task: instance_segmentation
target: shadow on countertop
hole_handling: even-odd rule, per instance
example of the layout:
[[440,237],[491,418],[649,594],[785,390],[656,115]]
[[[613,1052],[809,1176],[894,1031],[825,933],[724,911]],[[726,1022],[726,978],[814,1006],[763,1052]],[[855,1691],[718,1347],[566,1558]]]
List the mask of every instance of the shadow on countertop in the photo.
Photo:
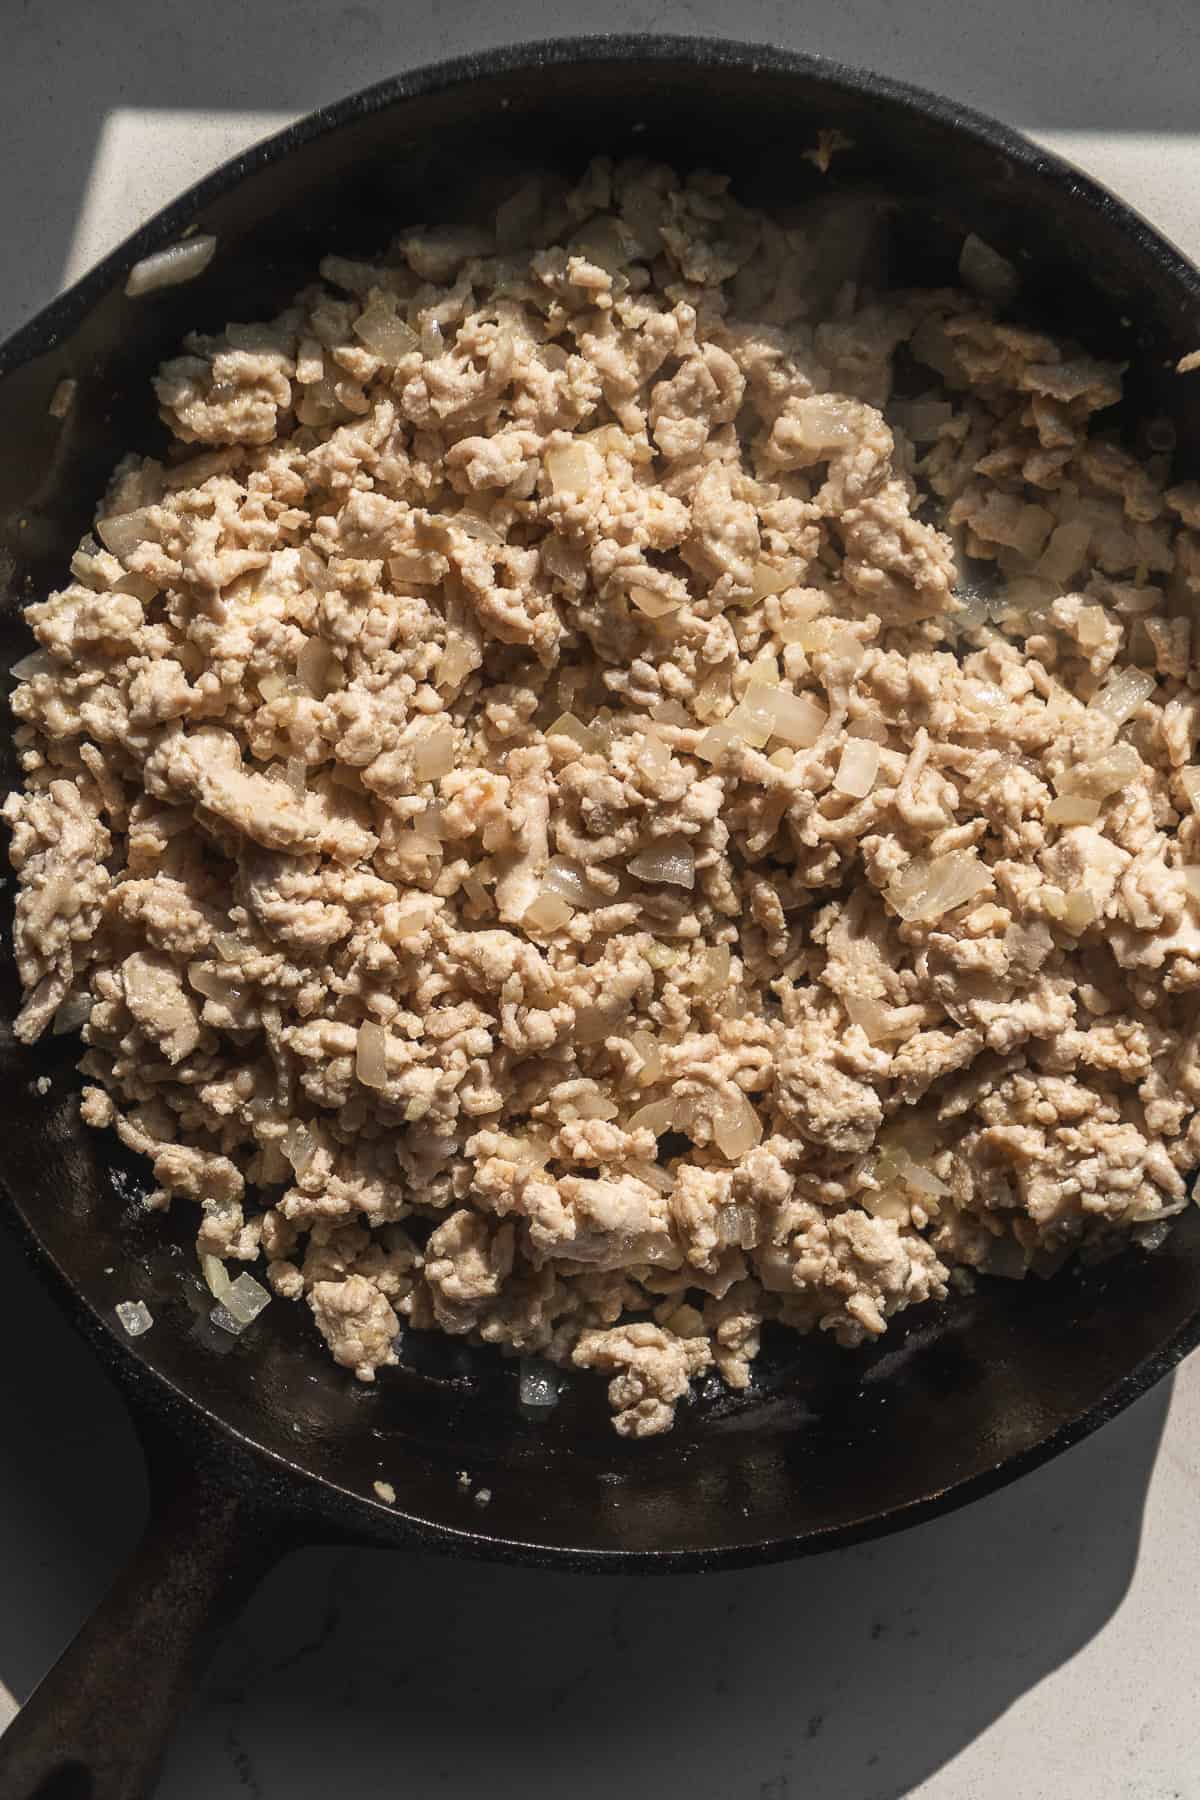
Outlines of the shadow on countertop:
[[[552,10],[527,0],[404,0],[354,0],[332,8],[294,0],[209,0],[205,6],[113,0],[101,7],[75,0],[40,7],[31,0],[10,0],[5,10],[5,63],[0,80],[6,127],[6,154],[0,165],[0,214],[11,246],[0,308],[0,338],[51,299],[61,277],[105,117],[115,108],[302,112],[423,62],[547,35],[596,34],[597,12],[590,0],[556,0]],[[1095,0],[1052,7],[1039,0],[1012,0],[1003,8],[962,9],[961,0],[923,0],[916,30],[911,8],[892,0],[845,0],[837,7],[812,7],[789,0],[743,0],[735,15],[722,0],[610,0],[602,16],[608,30],[735,36],[858,63],[944,92],[1017,125],[1074,130],[1192,132],[1197,121],[1186,9],[1147,7],[1134,0]]]
[[[1145,1497],[1168,1410],[1170,1387],[1164,1383],[1101,1433],[1009,1489],[958,1513],[881,1542],[787,1566],[723,1575],[647,1580],[556,1575],[370,1551],[308,1551],[289,1558],[265,1583],[209,1671],[172,1747],[161,1800],[214,1800],[260,1789],[259,1769],[303,1800],[335,1790],[351,1769],[358,1795],[520,1793],[523,1800],[606,1800],[619,1790],[686,1800],[895,1800],[927,1778],[1104,1628],[1123,1600],[1136,1566]],[[0,1411],[5,1443],[0,1500],[0,1680],[23,1699],[96,1600],[137,1534],[146,1506],[139,1454],[119,1400],[6,1239],[0,1237]]]

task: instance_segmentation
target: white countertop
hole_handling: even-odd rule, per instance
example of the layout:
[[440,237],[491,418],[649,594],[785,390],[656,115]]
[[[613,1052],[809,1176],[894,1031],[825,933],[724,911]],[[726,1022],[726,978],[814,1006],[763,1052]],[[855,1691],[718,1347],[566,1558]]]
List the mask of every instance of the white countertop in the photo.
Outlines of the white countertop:
[[[1097,1436],[998,1496],[886,1542],[768,1571],[648,1582],[531,1573],[369,1551],[309,1551],[287,1560],[261,1589],[201,1685],[172,1749],[162,1800],[320,1800],[337,1786],[360,1796],[606,1800],[614,1792],[696,1800],[1200,1800],[1200,1658],[1193,1607],[1200,1500],[1200,1358]],[[205,4],[9,0],[0,81],[0,214],[5,246],[0,338],[187,182],[287,119],[406,66],[488,44],[596,28],[598,13],[578,0],[542,6],[505,0],[358,0],[325,8],[303,0],[205,0]],[[1106,181],[1200,260],[1200,110],[1195,99],[1196,37],[1185,0],[1009,0],[1002,9],[949,0],[842,0],[836,9],[746,0],[734,12],[709,0],[608,0],[605,27],[738,34],[866,63],[957,96],[1026,129]],[[0,1430],[0,1723],[32,1687],[111,1579],[145,1514],[140,1458],[119,1401],[4,1238],[0,1238]]]

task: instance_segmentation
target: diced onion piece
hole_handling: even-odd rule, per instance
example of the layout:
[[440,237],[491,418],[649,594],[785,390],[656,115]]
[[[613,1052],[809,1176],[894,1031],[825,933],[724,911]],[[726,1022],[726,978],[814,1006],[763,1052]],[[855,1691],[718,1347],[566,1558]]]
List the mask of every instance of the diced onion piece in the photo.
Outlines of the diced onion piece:
[[573,916],[573,909],[567,901],[554,893],[541,893],[527,908],[521,920],[527,928],[542,931],[553,931],[568,923]]
[[445,647],[438,664],[435,678],[437,687],[449,687],[457,689],[466,678],[481,663],[479,654],[466,635],[450,626],[447,630]]
[[806,695],[797,695],[782,687],[770,690],[761,697],[772,718],[772,735],[795,748],[804,748],[816,743],[827,723],[829,715],[826,710]]
[[1134,747],[1126,743],[1118,743],[1090,763],[1080,762],[1069,767],[1058,780],[1056,784],[1061,794],[1090,796],[1096,799],[1102,799],[1127,787],[1143,768],[1142,760]]
[[1057,583],[1064,583],[1070,580],[1082,566],[1089,547],[1092,533],[1092,525],[1084,519],[1071,519],[1057,526],[1052,532],[1048,542],[1036,566],[1038,575]]
[[394,363],[420,349],[420,341],[417,334],[396,312],[394,306],[378,295],[366,308],[352,326],[353,331],[366,348],[386,362]]
[[140,1336],[150,1329],[153,1324],[153,1316],[143,1301],[134,1302],[124,1301],[116,1305],[115,1313],[126,1334],[132,1337]]
[[1179,774],[1181,783],[1189,801],[1193,808],[1200,811],[1200,764],[1181,768]]
[[732,961],[730,948],[727,944],[707,948],[702,954],[702,971],[700,981],[701,991],[707,994],[721,993],[729,984]]
[[1086,649],[1095,648],[1104,641],[1108,630],[1108,622],[1103,607],[1095,604],[1081,608],[1076,621],[1076,633],[1079,644]]
[[664,1194],[672,1193],[675,1183],[675,1179],[671,1171],[655,1163],[643,1161],[639,1159],[629,1159],[624,1166],[628,1173]]
[[679,1129],[681,1116],[678,1103],[670,1098],[649,1103],[633,1115],[629,1122],[629,1131],[648,1130],[657,1137]]
[[627,865],[629,873],[640,881],[673,885],[690,890],[694,887],[695,875],[694,853],[690,843],[682,837],[675,836],[658,841],[632,858]]
[[704,732],[697,742],[695,748],[695,755],[701,760],[714,765],[722,760],[730,747],[738,738],[728,722],[719,722]]
[[125,285],[125,296],[136,298],[161,288],[185,283],[200,275],[212,260],[217,244],[216,235],[198,234],[188,239],[140,260],[130,269]]
[[283,695],[287,689],[287,680],[278,670],[271,670],[258,679],[257,685],[263,700],[269,703]]
[[95,528],[97,534],[107,549],[123,561],[153,534],[154,527],[150,516],[152,508],[142,507],[123,514],[117,514],[97,521]]
[[1094,822],[1100,811],[1100,801],[1095,798],[1077,794],[1066,794],[1056,798],[1047,806],[1044,817],[1047,824],[1061,826],[1087,825]]
[[1096,904],[1091,894],[1085,890],[1077,890],[1067,895],[1063,915],[1063,923],[1074,932],[1081,932],[1094,922],[1098,915]]
[[307,792],[307,763],[302,757],[288,757],[286,764],[286,782],[296,799],[303,799]]
[[453,527],[460,530],[467,536],[476,541],[498,545],[504,541],[501,533],[489,522],[467,508],[462,508],[451,520]]
[[225,1263],[220,1257],[207,1253],[201,1253],[199,1259],[202,1272],[208,1288],[218,1302],[224,1302],[232,1287],[232,1282]]
[[906,1149],[897,1146],[892,1148],[886,1153],[886,1157],[906,1185],[928,1195],[942,1198],[951,1192],[945,1182],[915,1161]]
[[1089,703],[1089,707],[1104,714],[1117,729],[1134,715],[1157,686],[1156,677],[1140,668],[1124,668],[1114,673]]
[[595,451],[580,441],[548,451],[545,460],[545,467],[554,493],[576,497],[584,493],[598,477],[598,464]]
[[723,1156],[730,1161],[740,1159],[762,1140],[762,1123],[756,1111],[742,1093],[723,1102],[713,1121],[713,1137]]
[[356,1055],[356,1075],[362,1085],[376,1089],[385,1088],[387,1079],[386,1033],[383,1027],[375,1022],[367,1021],[358,1028]]
[[52,1035],[60,1035],[79,1029],[89,1018],[94,1004],[91,994],[72,994],[61,1003],[54,1015],[52,1025]]
[[214,933],[212,943],[220,959],[231,962],[240,962],[251,948],[243,944],[237,936],[229,933]]
[[313,637],[306,640],[297,657],[297,675],[300,682],[317,698],[324,698],[328,690],[328,678],[333,657],[330,646],[321,638]]
[[402,904],[390,924],[391,935],[398,940],[415,937],[428,928],[433,918],[435,909],[432,900],[427,896],[421,895],[412,897]]
[[795,765],[796,760],[795,751],[784,745],[770,754],[768,761],[774,766],[784,771],[790,771]]
[[643,587],[634,587],[630,589],[629,597],[634,606],[650,619],[659,619],[679,610],[680,601]]
[[799,561],[791,560],[776,566],[760,561],[754,565],[752,573],[752,588],[754,599],[759,600],[783,591],[801,584],[806,566]]
[[786,641],[798,645],[807,653],[832,655],[861,660],[865,650],[859,638],[838,621],[827,618],[819,618],[789,629]]
[[635,1077],[640,1086],[648,1087],[662,1079],[664,1067],[660,1047],[651,1034],[641,1028],[633,1032],[631,1040],[635,1049],[642,1060]]
[[569,1103],[577,1119],[608,1121],[617,1117],[619,1110],[610,1098],[598,1091],[585,1091],[576,1095]]
[[729,693],[731,672],[727,666],[718,666],[707,675],[692,700],[692,709],[696,718],[705,723],[712,722]]
[[730,1203],[718,1207],[716,1223],[717,1236],[721,1243],[747,1249],[754,1248],[758,1241],[759,1232],[757,1215],[753,1206],[745,1203]]
[[519,1368],[518,1403],[522,1412],[534,1418],[546,1417],[558,1406],[560,1392],[560,1373],[549,1363],[537,1358],[521,1358]]
[[206,998],[226,1005],[238,992],[237,984],[230,974],[220,972],[201,961],[192,961],[187,968],[188,980],[193,989]]
[[774,715],[767,701],[768,688],[761,684],[747,690],[744,697],[723,722],[727,730],[752,748],[761,749],[767,745],[774,730]]
[[936,919],[970,900],[993,883],[992,871],[971,853],[955,851],[929,862],[917,857],[894,879],[887,890],[887,898],[901,917],[907,921]]
[[21,682],[26,682],[41,674],[50,672],[53,667],[53,660],[45,650],[36,650],[21,658],[11,666],[10,673],[12,677]]
[[780,682],[780,673],[777,660],[773,651],[766,649],[754,661],[748,674],[748,687],[761,686],[777,687]]
[[1183,865],[1181,870],[1189,898],[1200,905],[1200,866],[1194,865]]
[[852,798],[862,798],[870,793],[876,782],[880,760],[880,746],[870,740],[850,739],[844,746],[834,782],[834,789]]
[[650,718],[657,723],[682,728],[692,727],[693,721],[681,704],[677,701],[667,699],[658,703],[651,709]]
[[651,726],[645,733],[642,746],[637,757],[638,764],[645,773],[657,776],[666,774],[670,766],[671,757],[669,747]]
[[598,889],[588,882],[577,865],[565,858],[555,857],[550,860],[542,874],[542,887],[545,892],[556,895],[576,908],[592,908],[604,905],[607,897]]
[[454,730],[448,723],[439,722],[417,739],[413,754],[413,765],[416,778],[420,781],[431,781],[440,778],[450,772],[454,765],[455,747]]
[[965,286],[973,292],[998,304],[1007,303],[1015,297],[1019,287],[1019,278],[1015,266],[974,233],[969,233],[964,240],[959,259],[959,274]]
[[596,753],[602,749],[602,741],[599,735],[570,712],[565,712],[546,729],[546,738],[553,737],[567,738],[586,753]]
[[77,380],[70,378],[64,378],[56,385],[47,409],[50,416],[61,420],[67,416],[73,406],[78,386]]
[[889,734],[885,721],[872,716],[862,716],[851,721],[847,728],[847,737],[851,739],[861,739],[886,746]]
[[213,1323],[236,1334],[246,1329],[270,1302],[270,1293],[247,1272],[243,1272],[231,1283],[227,1293],[210,1315]]
[[288,1124],[281,1145],[282,1153],[297,1175],[302,1174],[316,1153],[317,1143],[308,1127],[301,1120],[293,1119]]

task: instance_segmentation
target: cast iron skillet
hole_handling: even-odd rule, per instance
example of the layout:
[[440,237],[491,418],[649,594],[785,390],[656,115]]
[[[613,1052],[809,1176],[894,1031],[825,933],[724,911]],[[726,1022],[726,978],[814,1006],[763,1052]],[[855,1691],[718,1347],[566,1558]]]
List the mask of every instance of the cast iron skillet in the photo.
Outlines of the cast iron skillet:
[[[144,1172],[112,1143],[78,1127],[71,1043],[18,1052],[7,1030],[1,1045],[4,1202],[66,1307],[123,1386],[144,1433],[156,1499],[152,1523],[132,1566],[5,1736],[0,1758],[0,1800],[132,1800],[148,1791],[204,1630],[233,1609],[267,1561],[295,1541],[335,1537],[585,1570],[713,1570],[797,1555],[878,1535],[965,1503],[1076,1441],[1159,1379],[1200,1337],[1200,1216],[1190,1209],[1165,1247],[1041,1283],[995,1284],[896,1326],[878,1349],[851,1356],[814,1342],[771,1347],[748,1399],[703,1391],[670,1438],[626,1446],[609,1432],[600,1383],[581,1381],[544,1425],[518,1417],[512,1365],[437,1341],[366,1389],[328,1363],[302,1310],[279,1303],[238,1343],[210,1328],[183,1206],[167,1221],[140,1211]],[[118,452],[160,441],[147,376],[187,328],[271,315],[309,275],[325,249],[369,254],[403,224],[470,214],[530,165],[578,170],[592,153],[643,154],[731,171],[748,199],[783,208],[821,192],[825,179],[802,154],[830,126],[854,140],[833,165],[838,182],[887,194],[887,257],[894,280],[951,281],[962,234],[972,228],[1020,262],[1030,315],[1132,363],[1129,421],[1155,411],[1175,421],[1185,471],[1200,461],[1200,388],[1172,374],[1174,361],[1198,342],[1200,275],[1102,188],[1004,128],[948,102],[878,77],[769,48],[658,37],[551,42],[502,50],[408,74],[319,112],[239,158],[179,199],[0,350],[0,552],[8,576],[0,652],[20,653],[19,602],[59,580]],[[133,303],[121,291],[129,264],[193,227],[219,234],[219,255],[199,282]],[[135,1343],[114,1324],[115,1302],[144,1298],[157,1323]],[[81,384],[68,421],[51,419],[46,404],[61,377]],[[395,1486],[394,1507],[374,1496],[377,1478]],[[16,983],[3,958],[9,1019]]]

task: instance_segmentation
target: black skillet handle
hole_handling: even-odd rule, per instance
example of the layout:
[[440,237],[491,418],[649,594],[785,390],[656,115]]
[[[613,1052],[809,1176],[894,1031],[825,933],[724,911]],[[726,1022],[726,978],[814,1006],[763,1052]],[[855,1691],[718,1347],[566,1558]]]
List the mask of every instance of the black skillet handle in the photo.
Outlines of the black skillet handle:
[[248,1597],[259,1578],[291,1542],[278,1520],[212,1479],[184,1465],[179,1453],[156,1446],[151,1461],[153,1501],[150,1521],[141,1542],[109,1593],[0,1738],[0,1800],[144,1800],[153,1792],[169,1733],[203,1655]]

